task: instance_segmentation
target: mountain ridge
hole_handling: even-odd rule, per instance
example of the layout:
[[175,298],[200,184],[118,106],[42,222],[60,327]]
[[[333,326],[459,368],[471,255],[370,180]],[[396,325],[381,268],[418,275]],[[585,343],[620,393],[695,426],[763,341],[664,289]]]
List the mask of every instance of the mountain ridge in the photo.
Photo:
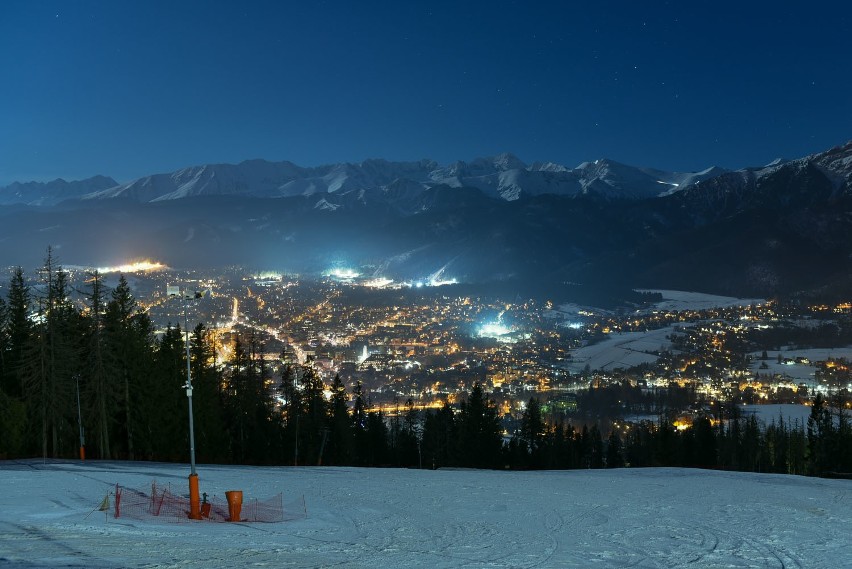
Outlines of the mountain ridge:
[[[601,289],[607,286],[682,289],[734,296],[768,296],[820,290],[843,291],[837,283],[852,282],[852,142],[805,157],[737,170],[707,169],[702,179],[666,177],[666,172],[625,166],[607,159],[570,169],[547,162],[519,169],[519,159],[506,155],[440,167],[433,161],[398,163],[379,160],[304,169],[291,163],[251,161],[219,168],[198,166],[98,191],[108,197],[66,200],[52,205],[7,205],[0,208],[0,242],[15,246],[0,247],[0,263],[37,266],[48,244],[70,264],[98,266],[115,265],[128,258],[152,258],[176,267],[241,265],[317,274],[335,263],[358,267],[366,273],[403,279],[420,279],[437,272],[464,282],[510,282],[564,292],[568,282]],[[251,183],[255,193],[243,191]]]
[[[339,163],[313,167],[302,167],[288,161],[273,162],[262,159],[247,160],[236,164],[224,163],[185,167],[175,171],[144,176],[123,184],[99,184],[90,191],[77,191],[45,202],[36,199],[18,200],[28,205],[55,205],[62,198],[92,200],[122,197],[139,202],[179,199],[204,195],[244,195],[254,197],[292,197],[297,195],[338,194],[348,191],[382,189],[400,181],[420,185],[421,191],[436,185],[475,187],[492,197],[513,201],[524,195],[551,193],[562,195],[596,194],[609,199],[642,199],[671,193],[686,185],[728,171],[715,166],[699,172],[669,172],[652,168],[630,166],[608,159],[585,162],[574,168],[550,162],[534,162],[528,165],[509,152],[477,159],[468,162],[456,161],[444,166],[428,159],[407,162],[370,159],[356,163]],[[22,184],[17,182],[0,190],[0,204],[16,203],[15,189]],[[33,182],[31,194],[37,192],[39,184]]]

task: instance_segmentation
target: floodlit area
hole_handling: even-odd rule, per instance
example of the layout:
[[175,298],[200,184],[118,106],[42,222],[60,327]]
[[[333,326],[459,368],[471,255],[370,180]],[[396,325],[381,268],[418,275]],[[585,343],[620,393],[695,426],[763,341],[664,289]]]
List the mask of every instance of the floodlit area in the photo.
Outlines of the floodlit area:
[[[371,469],[320,467],[246,467],[199,465],[201,491],[220,498],[227,490],[242,490],[246,501],[283,492],[285,505],[303,496],[306,516],[267,523],[114,518],[114,485],[136,488],[156,483],[186,493],[188,468],[184,465],[124,462],[0,461],[0,482],[5,490],[0,514],[0,565],[14,569],[58,567],[114,568],[171,567],[207,569],[238,567],[413,567],[434,568],[479,567],[512,568],[553,567],[837,568],[849,566],[850,481],[787,476],[680,469],[638,469],[508,472],[502,471]],[[109,494],[110,509],[98,509]]]
[[328,271],[326,275],[334,279],[342,281],[350,281],[358,277],[362,274],[352,269],[344,268],[336,268]]
[[144,260],[115,266],[105,267],[101,267],[97,269],[100,273],[130,273],[145,272],[164,271],[170,269],[166,265],[156,261]]
[[482,325],[479,330],[479,336],[482,337],[496,338],[498,339],[512,332],[511,328],[499,322],[490,322]]

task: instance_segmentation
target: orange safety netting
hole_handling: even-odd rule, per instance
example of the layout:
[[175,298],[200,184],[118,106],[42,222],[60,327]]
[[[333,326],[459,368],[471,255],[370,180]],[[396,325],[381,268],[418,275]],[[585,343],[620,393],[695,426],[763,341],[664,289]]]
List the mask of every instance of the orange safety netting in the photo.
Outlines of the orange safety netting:
[[[189,520],[190,502],[188,497],[173,494],[168,487],[159,487],[155,481],[151,483],[149,494],[147,486],[143,489],[133,489],[115,485],[114,517],[146,520],[155,518],[167,521],[182,521]],[[255,522],[274,522],[289,521],[307,517],[304,495],[285,504],[282,492],[266,500],[252,499],[244,501],[241,508],[240,521]],[[221,522],[230,521],[228,501],[214,495],[211,499],[201,503],[202,520]]]

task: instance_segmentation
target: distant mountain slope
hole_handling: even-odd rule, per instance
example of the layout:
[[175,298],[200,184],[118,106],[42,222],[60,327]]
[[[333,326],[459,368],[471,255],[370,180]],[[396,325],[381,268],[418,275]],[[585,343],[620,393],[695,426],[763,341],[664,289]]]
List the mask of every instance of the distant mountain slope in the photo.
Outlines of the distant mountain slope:
[[310,168],[260,161],[189,168],[170,174],[151,176],[51,206],[6,205],[0,208],[0,264],[39,265],[47,245],[53,245],[62,263],[109,265],[131,258],[151,257],[176,267],[243,265],[311,273],[342,263],[360,267],[363,272],[394,278],[421,278],[437,273],[468,282],[513,282],[519,291],[527,287],[557,291],[576,283],[590,287],[650,287],[685,289],[735,296],[767,296],[813,290],[842,290],[838,284],[852,281],[852,142],[819,154],[731,172],[714,169],[692,174],[674,174],[602,160],[571,169],[547,162],[526,166],[510,154],[442,167],[431,161],[398,163],[379,160]]
[[49,182],[16,182],[0,189],[0,205],[21,204],[41,206],[54,205],[65,200],[78,198],[84,195],[117,186],[117,182],[111,178],[103,176],[95,176],[84,180],[68,182],[60,178]]

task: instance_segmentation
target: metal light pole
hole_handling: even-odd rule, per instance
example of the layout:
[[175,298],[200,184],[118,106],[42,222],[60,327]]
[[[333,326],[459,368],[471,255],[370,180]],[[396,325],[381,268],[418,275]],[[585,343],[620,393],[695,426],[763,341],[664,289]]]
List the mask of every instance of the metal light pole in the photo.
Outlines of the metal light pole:
[[191,475],[196,476],[195,449],[193,412],[192,395],[191,371],[190,358],[190,342],[188,325],[187,304],[188,296],[185,291],[183,296],[184,300],[185,332],[186,366],[186,382],[185,387],[188,400],[189,424],[190,445]]
[[188,412],[189,428],[191,472],[189,476],[190,506],[189,519],[201,520],[201,511],[199,489],[198,476],[196,472],[195,451],[193,410],[192,391],[190,357],[188,321],[188,295],[185,287],[181,293],[184,305],[185,333],[186,363],[186,383],[184,386],[188,400]]

